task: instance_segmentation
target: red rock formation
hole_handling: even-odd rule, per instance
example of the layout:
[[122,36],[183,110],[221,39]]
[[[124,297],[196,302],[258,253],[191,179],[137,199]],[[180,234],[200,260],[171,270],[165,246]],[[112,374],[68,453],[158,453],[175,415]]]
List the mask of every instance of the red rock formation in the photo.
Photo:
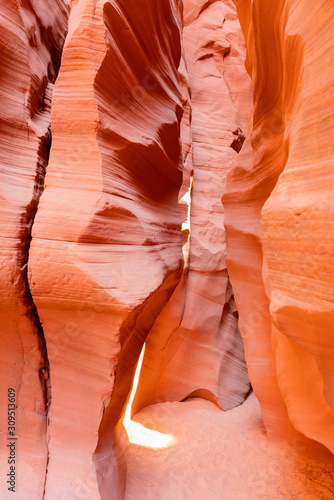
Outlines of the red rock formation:
[[50,144],[50,104],[53,84],[60,62],[60,57],[67,26],[67,6],[64,1],[42,2],[35,0],[8,0],[0,5],[0,145],[1,207],[0,230],[1,239],[0,292],[0,312],[1,394],[0,398],[2,426],[0,443],[1,449],[1,498],[13,498],[13,491],[8,491],[6,481],[10,468],[8,463],[7,388],[14,388],[16,396],[16,414],[15,431],[17,436],[15,472],[16,493],[20,491],[18,498],[42,498],[47,464],[46,419],[49,395],[48,384],[48,363],[43,333],[35,306],[31,297],[27,279],[27,265],[32,225],[43,185],[44,172],[47,164]]
[[[291,421],[295,428],[309,438],[321,443],[334,454],[334,339],[331,333],[334,323],[334,294],[333,284],[334,246],[333,218],[334,212],[333,194],[334,183],[330,166],[334,155],[334,146],[332,138],[334,130],[333,96],[334,74],[329,68],[334,56],[334,43],[330,26],[325,19],[334,19],[334,3],[322,1],[315,6],[309,0],[302,5],[292,0],[287,30],[289,48],[294,56],[293,66],[289,71],[293,74],[301,59],[298,53],[297,36],[302,38],[303,54],[303,82],[298,109],[294,110],[289,102],[286,108],[287,131],[290,135],[289,157],[283,172],[262,211],[263,242],[264,254],[270,285],[267,292],[270,299],[270,309],[272,324],[272,334],[278,383]],[[286,83],[286,93],[291,101],[290,81]]]
[[[14,387],[17,395],[17,428],[19,448],[18,499],[23,500],[123,499],[126,478],[122,421],[140,351],[146,345],[133,411],[158,401],[179,401],[191,395],[209,399],[226,410],[242,403],[250,387],[247,369],[259,403],[269,439],[291,442],[297,451],[332,460],[334,409],[333,365],[333,210],[330,162],[334,152],[331,137],[334,126],[331,64],[334,48],[329,22],[334,13],[330,0],[305,1],[229,0],[72,0],[67,39],[68,0],[10,0],[0,7],[0,95],[0,99],[1,244],[1,387]],[[7,392],[0,393],[3,415],[7,409]],[[6,460],[5,432],[0,442]],[[3,478],[8,473],[7,464],[0,469]],[[52,93],[61,60],[60,73]]]
[[52,389],[52,418],[49,448],[50,456],[46,489],[47,498],[72,498],[73,491],[99,499],[92,459],[94,451],[102,498],[107,498],[111,487],[116,499],[122,497],[124,474],[118,471],[113,449],[113,432],[131,387],[134,368],[147,333],[179,280],[182,262],[181,229],[178,208],[178,193],[182,178],[179,130],[182,106],[177,73],[180,58],[179,5],[171,5],[169,1],[155,2],[117,1],[96,3],[92,0],[74,3],[70,14],[69,31],[64,48],[61,68],[54,92],[52,111],[52,147],[45,188],[34,225],[30,259],[30,281],[32,293],[41,318],[48,347]]
[[[224,212],[221,200],[227,172],[232,167],[238,147],[247,109],[241,105],[241,98],[233,90],[236,74],[244,91],[243,102],[250,103],[250,82],[244,67],[244,49],[242,33],[233,6],[220,2],[210,3],[185,1],[183,38],[186,64],[182,71],[181,81],[186,81],[184,70],[188,72],[187,84],[189,88],[191,115],[185,114],[185,120],[189,120],[192,149],[185,152],[185,171],[190,173],[187,194],[184,188],[180,191],[182,209],[184,200],[188,198],[188,213],[182,210],[184,226],[189,226],[190,234],[186,250],[186,266],[181,280],[173,295],[155,323],[148,337],[139,384],[133,407],[134,412],[147,405],[160,401],[182,400],[191,394],[211,399],[224,409],[228,409],[243,402],[250,386],[244,359],[243,346],[237,324],[237,312],[227,272],[225,258]],[[188,136],[184,133],[184,140],[188,145]]]
[[330,335],[333,313],[330,267],[333,244],[330,223],[333,204],[330,197],[329,170],[328,160],[334,152],[329,140],[334,124],[331,88],[334,76],[328,69],[328,62],[334,50],[330,27],[322,21],[334,15],[333,6],[323,0],[316,8],[311,2],[291,2],[291,12],[287,1],[271,3],[256,0],[252,2],[236,2],[246,39],[248,52],[246,66],[253,80],[253,107],[250,133],[230,177],[223,201],[226,211],[228,266],[240,315],[240,328],[244,339],[247,363],[252,384],[261,405],[265,425],[270,438],[292,441],[298,451],[328,455],[325,446],[333,452],[334,405],[333,382],[333,340]]

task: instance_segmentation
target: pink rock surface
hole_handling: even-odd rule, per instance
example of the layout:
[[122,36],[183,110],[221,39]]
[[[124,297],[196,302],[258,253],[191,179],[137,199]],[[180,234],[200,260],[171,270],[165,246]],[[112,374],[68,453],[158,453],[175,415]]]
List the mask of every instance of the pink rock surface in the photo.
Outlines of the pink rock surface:
[[[333,134],[334,130],[334,75],[330,68],[334,55],[334,43],[330,27],[325,21],[334,17],[334,4],[323,1],[318,3],[316,11],[312,2],[306,1],[302,6],[296,1],[291,1],[291,11],[286,29],[293,57],[293,65],[301,63],[303,67],[303,77],[298,109],[293,110],[287,105],[286,118],[290,145],[289,156],[283,172],[262,211],[263,244],[264,256],[270,285],[267,291],[269,297],[272,326],[272,335],[278,383],[291,421],[295,428],[309,438],[321,443],[334,453],[334,295],[333,278],[334,256],[334,211],[332,165],[334,154]],[[314,19],[310,30],[308,21],[309,15]],[[299,36],[303,41],[297,45]]]
[[[49,447],[50,456],[46,486],[46,499],[73,499],[73,492],[95,498],[109,498],[111,489],[115,498],[122,498],[125,473],[119,470],[113,444],[113,432],[131,387],[134,368],[147,333],[179,280],[182,263],[181,228],[178,206],[178,193],[182,179],[179,127],[182,105],[177,72],[180,58],[179,7],[166,0],[158,4],[154,1],[145,2],[145,17],[142,3],[93,1],[73,3],[60,71],[55,88],[52,107],[52,147],[45,188],[34,225],[30,257],[30,286],[41,318],[48,347],[52,388],[52,417]],[[94,451],[100,489],[99,493],[92,459]]]
[[[23,500],[122,500],[126,498],[237,498],[273,498],[276,490],[300,499],[331,498],[331,483],[322,479],[333,460],[334,443],[333,236],[333,72],[334,45],[329,20],[334,18],[334,6],[328,1],[205,0],[10,0],[0,7],[0,168],[1,184],[0,253],[1,387],[1,499],[13,498],[3,479],[7,473],[7,388],[15,388],[18,467],[16,499]],[[157,488],[149,489],[142,476],[151,477],[152,461],[141,451],[159,412],[163,421],[157,441],[166,442],[165,430],[179,439],[179,448],[159,453]],[[291,461],[287,454],[263,453],[265,429],[270,442],[291,447],[294,453],[320,458],[322,462]],[[241,473],[226,485],[211,465],[221,464],[221,449]],[[124,421],[143,407],[138,419],[149,426],[132,435]],[[161,472],[174,470],[178,455],[188,478]],[[283,485],[272,472],[276,465],[284,476],[292,463],[292,474]],[[251,384],[259,401],[264,427],[259,422],[259,411],[254,394],[243,404]],[[270,470],[261,491],[257,485],[268,459]],[[197,471],[201,468],[215,480],[208,486]],[[195,458],[198,451],[206,465],[189,460],[189,449]],[[134,385],[134,374],[141,350],[143,361]],[[257,453],[257,471],[250,474],[252,454]],[[185,401],[190,395],[210,400]],[[324,488],[311,484],[321,477]]]
[[[232,166],[236,155],[235,144],[245,122],[245,109],[251,98],[250,80],[244,68],[245,49],[241,30],[234,7],[220,2],[210,3],[185,1],[183,38],[185,61],[185,67],[180,67],[181,77],[189,91],[189,99],[183,99],[190,108],[190,113],[185,113],[183,140],[186,147],[189,141],[189,128],[192,147],[185,151],[184,160],[188,191],[184,185],[180,193],[180,201],[184,232],[190,236],[185,244],[186,264],[180,283],[148,335],[139,384],[132,411],[156,402],[182,400],[191,394],[210,399],[225,409],[241,404],[250,388],[244,357],[243,345],[237,325],[238,315],[229,281],[225,258],[224,212],[221,200],[227,173]],[[231,91],[237,74],[244,93],[237,96]],[[186,69],[188,77],[183,76]]]
[[288,2],[282,1],[271,4],[259,1],[238,3],[237,7],[247,42],[246,66],[253,80],[253,108],[248,138],[228,181],[225,197],[228,266],[240,316],[240,328],[244,340],[247,364],[253,388],[260,402],[265,425],[270,439],[292,441],[299,451],[330,457],[328,450],[333,451],[334,402],[332,377],[334,344],[330,332],[333,310],[330,267],[333,242],[331,227],[332,202],[330,197],[329,162],[333,150],[329,140],[334,126],[331,88],[333,76],[328,70],[328,58],[334,49],[332,38],[326,28],[320,28],[325,17],[334,13],[328,2],[320,2],[310,30],[309,15],[313,8],[309,2],[291,2],[290,14]]
[[[50,144],[50,107],[53,84],[59,67],[61,51],[66,31],[67,5],[62,1],[48,2],[8,0],[0,5],[0,178],[1,182],[0,201],[1,210],[0,227],[0,314],[1,332],[0,339],[1,373],[1,434],[0,438],[1,460],[0,470],[1,480],[1,499],[16,497],[21,500],[34,500],[43,496],[47,458],[46,424],[49,397],[48,376],[48,363],[44,339],[37,312],[31,297],[27,277],[27,268],[31,229],[43,185],[44,172],[47,164]],[[15,431],[17,437],[15,455],[15,493],[8,491],[7,476],[10,470],[8,441],[7,388],[15,389],[16,408]]]

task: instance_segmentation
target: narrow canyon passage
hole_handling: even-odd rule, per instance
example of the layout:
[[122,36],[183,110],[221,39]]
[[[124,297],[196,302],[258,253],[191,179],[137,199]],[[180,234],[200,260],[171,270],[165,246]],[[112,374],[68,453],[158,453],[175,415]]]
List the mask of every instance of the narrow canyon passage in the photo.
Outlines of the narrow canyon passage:
[[7,432],[8,389],[15,392],[17,459],[12,474],[17,500],[64,500],[217,499],[238,500],[301,499],[330,500],[334,495],[334,347],[333,336],[334,314],[333,147],[334,115],[333,84],[334,43],[328,20],[334,18],[334,4],[328,0],[276,0],[44,0],[11,0],[0,6],[0,173],[1,177],[0,266],[1,371],[0,498],[6,500],[13,496],[5,480],[8,473]]
[[199,398],[192,398],[183,403],[177,402],[163,403],[147,407],[134,417],[134,422],[128,427],[131,441],[126,449],[127,463],[127,483],[125,500],[186,500],[190,499],[199,500],[205,499],[220,500],[284,500],[288,499],[313,500],[331,500],[334,495],[334,470],[333,465],[315,460],[303,458],[291,450],[280,447],[268,446],[259,405],[253,393],[244,404],[227,412],[222,412],[212,403]]

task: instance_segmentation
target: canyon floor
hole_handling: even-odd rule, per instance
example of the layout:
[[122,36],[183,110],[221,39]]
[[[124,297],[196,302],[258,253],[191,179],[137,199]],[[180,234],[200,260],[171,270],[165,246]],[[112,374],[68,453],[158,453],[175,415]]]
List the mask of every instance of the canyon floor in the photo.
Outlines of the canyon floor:
[[261,417],[260,406],[253,392],[244,404],[228,412],[223,412],[211,402],[198,398],[192,398],[182,402],[164,403],[147,407],[125,424],[130,440],[127,448],[127,475],[126,500],[288,500],[332,500],[334,496],[334,466],[298,457],[294,453],[268,444]]

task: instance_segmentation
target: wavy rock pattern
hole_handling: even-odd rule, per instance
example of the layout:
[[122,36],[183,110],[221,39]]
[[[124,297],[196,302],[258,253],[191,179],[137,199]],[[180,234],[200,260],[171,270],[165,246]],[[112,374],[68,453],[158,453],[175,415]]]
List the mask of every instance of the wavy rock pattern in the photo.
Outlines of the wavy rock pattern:
[[[334,19],[334,4],[323,1],[318,4],[316,18],[314,6],[309,0],[302,5],[292,0],[287,30],[289,48],[294,56],[293,65],[299,67],[301,56],[301,50],[297,37],[302,37],[303,49],[303,83],[298,110],[293,110],[290,103],[286,106],[287,126],[290,137],[289,157],[283,173],[262,210],[263,245],[270,286],[267,292],[271,302],[270,307],[274,351],[278,382],[290,420],[296,429],[309,438],[321,443],[334,454],[334,341],[331,329],[334,322],[334,293],[333,285],[334,243],[333,220],[334,210],[333,193],[334,185],[330,166],[334,153],[334,147],[332,139],[334,129],[333,94],[334,74],[329,68],[334,56],[334,42],[328,25],[323,29],[325,19]],[[309,16],[315,17],[310,30],[308,20]],[[291,100],[290,81],[286,86],[288,95]],[[280,220],[284,220],[284,236],[282,228]]]
[[[236,155],[235,149],[231,147],[244,125],[251,96],[250,80],[244,68],[244,48],[242,34],[234,8],[222,2],[209,3],[185,1],[183,38],[185,65],[180,67],[181,79],[189,89],[189,99],[185,93],[184,101],[190,108],[190,113],[185,113],[183,141],[187,147],[189,128],[192,148],[185,151],[185,180],[188,184],[188,191],[184,186],[180,193],[184,232],[190,236],[185,244],[186,264],[181,281],[148,336],[138,388],[133,407],[134,411],[156,402],[182,400],[192,394],[210,399],[225,409],[229,409],[243,402],[250,388],[244,357],[243,346],[237,324],[238,316],[227,272],[225,258],[224,211],[221,201],[226,175],[232,166]],[[237,96],[231,91],[237,74],[243,91]]]
[[[112,449],[114,427],[119,419],[132,383],[133,371],[148,331],[178,282],[182,265],[181,227],[178,209],[178,193],[182,179],[181,148],[179,134],[182,105],[177,73],[180,57],[179,6],[172,6],[169,2],[107,1],[82,1],[72,6],[60,73],[55,87],[52,110],[52,131],[53,141],[45,188],[34,225],[30,259],[30,281],[32,293],[44,326],[52,377],[52,423],[50,437],[50,458],[45,498],[72,498],[73,491],[94,498],[106,498],[108,488],[112,487],[116,498],[122,496],[124,473],[117,472],[117,458]],[[94,449],[101,490],[99,494],[92,461]],[[142,12],[145,6],[147,16],[143,19]]]
[[[20,467],[17,482],[18,500],[124,499],[126,471],[123,418],[132,387],[135,369],[144,343],[145,351],[132,412],[159,401],[180,401],[190,396],[206,397],[225,411],[243,403],[252,385],[258,399],[269,440],[291,443],[297,451],[333,460],[334,392],[333,379],[333,213],[331,160],[333,156],[333,40],[328,19],[334,17],[334,7],[329,0],[320,0],[316,5],[309,0],[216,0],[9,0],[0,7],[0,101],[1,242],[0,295],[2,387],[14,387],[17,395],[17,425]],[[7,393],[1,392],[1,408],[7,412]],[[0,434],[1,454],[6,449],[4,433]],[[0,469],[5,478],[7,464]]]
[[331,198],[328,160],[334,152],[329,139],[334,126],[332,93],[333,76],[328,70],[328,62],[334,50],[333,40],[328,31],[321,28],[323,20],[334,13],[330,2],[320,2],[310,27],[310,14],[315,7],[309,2],[292,1],[289,13],[289,2],[283,1],[269,4],[263,0],[236,4],[247,42],[246,66],[253,81],[254,92],[250,132],[228,181],[225,197],[228,266],[240,315],[240,327],[244,340],[247,364],[253,388],[260,402],[268,435],[272,439],[288,440],[299,452],[325,455],[330,459],[327,448],[333,452],[334,405],[332,375],[334,344],[329,332],[333,313],[333,299],[330,270],[333,241],[330,230],[333,205]]
[[[1,331],[0,342],[1,364],[1,409],[4,421],[0,441],[2,461],[0,469],[1,481],[5,482],[6,475],[9,471],[7,442],[7,388],[15,388],[17,409],[16,414],[16,432],[19,437],[16,454],[20,471],[16,476],[16,494],[19,499],[34,499],[43,497],[47,459],[47,412],[50,401],[48,362],[43,332],[37,312],[31,296],[27,278],[27,268],[32,225],[44,182],[44,174],[48,159],[51,140],[50,131],[50,107],[53,85],[59,68],[61,52],[67,28],[68,8],[65,1],[43,2],[36,0],[10,0],[0,5],[0,169],[1,183],[0,202],[1,206],[0,233],[1,242],[0,251],[0,313]],[[12,498],[13,494],[1,483],[1,498]]]

